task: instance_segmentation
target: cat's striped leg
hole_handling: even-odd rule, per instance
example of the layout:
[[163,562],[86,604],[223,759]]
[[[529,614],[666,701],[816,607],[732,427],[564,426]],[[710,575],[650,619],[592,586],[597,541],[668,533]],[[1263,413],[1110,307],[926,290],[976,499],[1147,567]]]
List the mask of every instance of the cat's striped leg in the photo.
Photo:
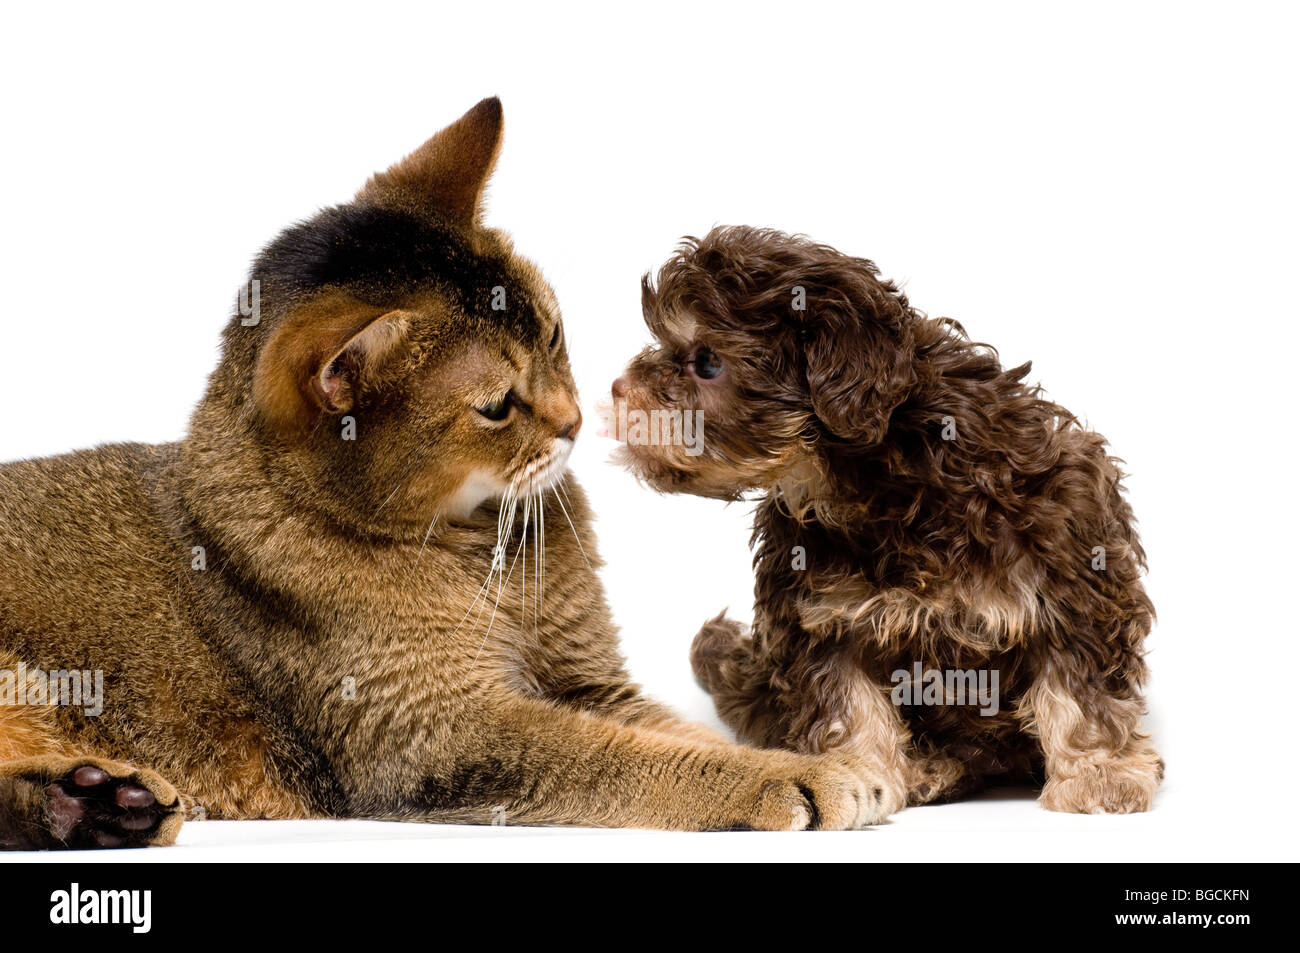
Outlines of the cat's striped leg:
[[855,829],[884,819],[883,792],[867,766],[851,755],[835,754],[820,756],[754,749],[727,743],[702,743],[561,708],[538,700],[522,698],[487,716],[488,735],[483,739],[500,776],[512,779],[513,791],[502,791],[501,813],[513,824],[559,824],[685,830],[748,829],[770,830]]
[[621,672],[612,673],[607,681],[584,683],[568,690],[554,699],[569,707],[616,722],[662,733],[679,738],[705,743],[731,743],[729,739],[703,724],[686,719],[667,706],[645,696],[640,688]]

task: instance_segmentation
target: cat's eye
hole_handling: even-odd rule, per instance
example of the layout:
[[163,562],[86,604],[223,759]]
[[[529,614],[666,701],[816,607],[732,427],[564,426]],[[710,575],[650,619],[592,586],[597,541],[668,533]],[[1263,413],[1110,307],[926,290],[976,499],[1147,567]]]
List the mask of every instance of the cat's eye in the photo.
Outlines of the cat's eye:
[[715,352],[706,347],[702,347],[695,352],[693,359],[690,363],[694,374],[699,378],[709,380],[716,378],[723,372],[723,366],[721,360]]
[[510,396],[508,392],[499,399],[475,408],[480,415],[491,421],[498,422],[505,420],[509,413],[510,407]]

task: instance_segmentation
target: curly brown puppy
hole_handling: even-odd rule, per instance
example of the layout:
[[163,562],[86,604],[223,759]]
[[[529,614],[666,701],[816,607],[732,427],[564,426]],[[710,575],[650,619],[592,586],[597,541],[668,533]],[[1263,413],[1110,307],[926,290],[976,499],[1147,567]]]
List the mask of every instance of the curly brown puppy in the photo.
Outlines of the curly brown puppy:
[[1003,369],[993,348],[972,342],[955,320],[928,318],[871,263],[795,235],[731,226],[685,242],[643,290],[644,317],[659,344],[638,355],[612,387],[624,462],[653,489],[734,500],[761,490],[754,525],[756,608],[752,633],[722,615],[706,624],[693,642],[692,666],[725,720],[747,743],[815,752],[844,748],[883,766],[893,807],[952,798],[992,779],[1043,781],[1042,806],[1072,812],[1131,812],[1149,809],[1164,767],[1141,728],[1144,641],[1154,612],[1139,578],[1146,562],[1116,464],[1102,438],[1024,381],[1031,365]]

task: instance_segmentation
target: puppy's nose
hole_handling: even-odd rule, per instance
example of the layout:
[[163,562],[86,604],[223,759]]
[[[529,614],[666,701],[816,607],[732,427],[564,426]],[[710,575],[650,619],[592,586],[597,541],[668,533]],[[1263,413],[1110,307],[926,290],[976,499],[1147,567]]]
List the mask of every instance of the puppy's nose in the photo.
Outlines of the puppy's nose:
[[561,428],[557,434],[558,438],[565,439],[576,440],[582,424],[582,416],[580,411],[576,411],[576,419]]
[[611,386],[612,396],[616,399],[620,399],[626,396],[627,390],[627,383],[624,377],[619,377],[614,380]]

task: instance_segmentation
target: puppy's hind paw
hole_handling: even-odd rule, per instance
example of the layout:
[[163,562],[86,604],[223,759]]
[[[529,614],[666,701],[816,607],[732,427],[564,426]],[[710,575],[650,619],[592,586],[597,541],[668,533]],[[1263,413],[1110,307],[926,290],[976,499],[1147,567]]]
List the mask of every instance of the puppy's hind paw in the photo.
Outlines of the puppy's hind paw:
[[726,609],[719,615],[705,623],[693,640],[690,655],[692,669],[699,684],[710,693],[727,681],[726,674],[729,668],[735,664],[739,654],[747,650],[750,640],[748,627],[726,616]]

